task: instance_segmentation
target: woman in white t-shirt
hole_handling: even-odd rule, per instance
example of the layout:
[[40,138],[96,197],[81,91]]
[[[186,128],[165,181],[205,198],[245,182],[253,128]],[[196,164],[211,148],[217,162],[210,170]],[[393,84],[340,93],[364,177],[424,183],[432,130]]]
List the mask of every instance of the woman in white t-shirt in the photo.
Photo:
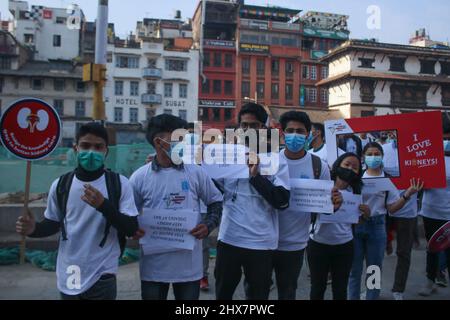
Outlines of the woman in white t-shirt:
[[[393,186],[388,191],[372,192],[362,190],[364,203],[370,207],[371,211],[370,217],[360,224],[355,227],[355,247],[353,264],[349,282],[349,299],[354,300],[360,300],[361,280],[364,258],[367,266],[378,266],[381,270],[387,241],[386,228],[386,215],[395,213],[401,209],[410,199],[415,194],[422,189],[423,185],[419,180],[412,179],[410,186],[401,197],[397,189]],[[366,145],[363,150],[364,161],[367,167],[362,179],[377,178],[386,178],[388,177],[383,170],[383,149],[381,145],[375,142],[371,142]],[[380,289],[367,289],[366,296],[366,300],[374,300],[378,299],[380,293]]]
[[[320,214],[316,222],[313,223],[310,239],[307,249],[309,266],[311,275],[311,289],[310,296],[311,300],[323,300],[325,291],[327,286],[328,274],[331,273],[333,298],[335,300],[347,300],[347,289],[349,276],[352,265],[354,249],[353,246],[353,239],[352,224],[348,223],[321,223]],[[335,183],[335,187],[341,191],[347,191],[357,194],[361,194],[362,182],[362,171],[360,158],[356,154],[350,153],[345,153],[336,160],[331,171],[331,177]],[[370,215],[370,208],[364,204],[359,207],[361,214]]]

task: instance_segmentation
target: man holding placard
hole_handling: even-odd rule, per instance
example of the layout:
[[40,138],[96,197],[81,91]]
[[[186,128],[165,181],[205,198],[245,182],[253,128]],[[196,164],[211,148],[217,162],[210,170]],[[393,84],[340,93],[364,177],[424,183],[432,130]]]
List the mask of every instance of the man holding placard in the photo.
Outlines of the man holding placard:
[[[133,186],[137,209],[142,213],[139,218],[140,226],[146,231],[146,236],[140,240],[141,250],[140,269],[142,296],[143,300],[166,300],[170,283],[172,283],[176,300],[199,300],[200,280],[203,276],[202,259],[202,247],[201,240],[208,236],[211,231],[218,226],[222,211],[222,195],[200,165],[180,163],[182,146],[176,135],[184,137],[187,131],[183,134],[179,129],[184,129],[188,126],[184,120],[171,115],[163,114],[152,118],[149,123],[147,133],[147,140],[156,150],[156,155],[152,162],[138,169],[129,180]],[[207,213],[205,219],[201,220],[199,204],[201,200],[207,207]]]
[[[272,255],[278,244],[278,214],[276,209],[283,210],[289,206],[289,176],[287,167],[280,165],[274,174],[264,176],[260,174],[259,162],[251,158],[248,167],[250,178],[229,178],[217,179],[217,182],[224,191],[224,209],[220,229],[215,273],[216,279],[216,297],[220,300],[231,300],[235,290],[241,279],[243,267],[247,284],[247,298],[254,300],[267,300],[270,292],[272,269]],[[249,103],[243,106],[238,116],[239,125],[246,133],[255,132],[261,133],[268,119],[268,115],[262,106],[254,103]]]
[[[273,256],[273,265],[275,273],[279,300],[295,300],[296,296],[297,283],[304,259],[304,252],[309,239],[309,229],[311,221],[311,212],[305,212],[304,205],[297,204],[294,198],[298,193],[293,191],[297,185],[291,185],[291,199],[289,208],[282,212],[278,215],[279,223],[279,238],[278,247]],[[303,112],[290,111],[282,115],[280,121],[284,136],[286,147],[280,154],[282,161],[288,164],[290,180],[307,179],[308,189],[319,182],[313,180],[329,180],[329,204],[333,203],[331,195],[332,183],[327,163],[321,160],[319,157],[305,151],[305,146],[306,138],[309,134],[311,130],[311,122],[308,115]],[[340,193],[334,192],[332,196],[338,200]]]
[[133,199],[133,192],[131,186],[126,178],[104,168],[104,163],[108,150],[108,137],[106,129],[99,123],[90,123],[81,126],[76,137],[76,150],[78,166],[74,171],[60,177],[51,185],[44,220],[38,223],[28,216],[20,217],[17,223],[17,232],[33,238],[42,238],[61,232],[57,261],[57,284],[63,300],[84,300],[115,299],[117,291],[116,279],[119,257],[124,248],[126,236],[130,237],[136,235],[138,230],[137,212]]

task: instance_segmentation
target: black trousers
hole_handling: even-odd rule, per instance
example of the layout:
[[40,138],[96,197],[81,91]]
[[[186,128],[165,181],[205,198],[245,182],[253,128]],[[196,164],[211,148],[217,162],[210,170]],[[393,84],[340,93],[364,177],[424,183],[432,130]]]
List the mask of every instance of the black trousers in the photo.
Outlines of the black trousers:
[[117,293],[117,283],[116,276],[112,274],[105,274],[90,288],[86,291],[80,294],[76,295],[68,295],[61,292],[60,293],[61,300],[115,300]]
[[353,244],[353,240],[347,243],[340,245],[329,245],[323,244],[310,240],[307,248],[308,260],[311,277],[311,283],[310,300],[323,300],[325,292],[327,286],[328,274],[331,273],[332,281],[332,291],[334,300],[347,300],[347,291],[348,281],[352,265],[354,251]]
[[274,251],[273,260],[273,268],[275,272],[277,288],[278,290],[278,300],[296,300],[296,294],[298,278],[300,274],[303,263],[305,249],[297,251],[280,251],[278,250]]
[[232,300],[235,290],[241,279],[243,270],[248,286],[247,298],[250,300],[268,300],[270,289],[272,269],[272,262],[273,250],[256,250],[237,247],[219,241],[217,247],[217,255],[215,268],[216,292],[216,296],[217,300]]
[[[428,251],[427,252],[426,270],[428,279],[435,281],[439,267],[439,257],[438,253],[432,253]],[[430,219],[432,218],[422,217],[423,218],[425,233],[426,240],[429,241],[433,234],[442,226],[449,221],[444,220]],[[445,251],[446,257],[447,265],[447,269],[450,275],[450,247]]]

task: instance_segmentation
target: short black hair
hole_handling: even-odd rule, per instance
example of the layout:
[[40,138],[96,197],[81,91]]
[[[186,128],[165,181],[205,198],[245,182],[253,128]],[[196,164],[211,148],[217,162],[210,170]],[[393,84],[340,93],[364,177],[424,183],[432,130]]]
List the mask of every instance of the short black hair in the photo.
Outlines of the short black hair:
[[238,115],[238,122],[241,123],[241,119],[242,115],[247,114],[253,114],[258,120],[259,121],[265,125],[267,121],[268,117],[268,115],[264,107],[259,104],[251,102],[250,102],[243,105]]
[[280,119],[280,123],[283,131],[286,129],[288,122],[292,121],[296,121],[302,123],[305,127],[308,132],[312,131],[311,130],[311,121],[309,117],[305,112],[297,111],[290,111],[283,114]]
[[78,144],[79,141],[81,137],[88,135],[86,134],[91,134],[98,137],[102,138],[105,142],[107,147],[109,143],[108,134],[106,129],[102,124],[95,122],[90,122],[85,124],[81,125],[76,135],[76,143]]
[[148,142],[153,146],[154,146],[153,140],[158,133],[165,132],[172,132],[178,129],[187,129],[188,123],[184,120],[178,117],[168,114],[161,114],[151,118],[148,124],[146,136]]
[[442,119],[443,133],[446,134],[450,133],[450,114],[447,112],[443,112],[442,115]]
[[384,151],[382,147],[379,143],[375,142],[370,142],[366,144],[363,150],[363,154],[365,154],[369,148],[376,148],[380,151],[383,156],[384,156]]
[[318,131],[319,131],[322,139],[326,138],[325,137],[325,129],[323,124],[321,123],[314,122],[313,124],[312,122],[312,127],[316,128],[314,129]]

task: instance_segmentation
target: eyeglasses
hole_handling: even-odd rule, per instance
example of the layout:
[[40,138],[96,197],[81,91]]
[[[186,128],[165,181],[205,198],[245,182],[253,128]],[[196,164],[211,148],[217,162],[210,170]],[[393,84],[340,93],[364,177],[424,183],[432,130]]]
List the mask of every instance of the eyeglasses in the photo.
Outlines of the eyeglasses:
[[262,127],[261,123],[257,122],[241,122],[240,124],[240,128],[245,129],[249,129],[247,128],[254,129],[258,129]]
[[295,129],[293,128],[286,128],[284,131],[284,133],[289,134],[297,133],[298,134],[302,134],[306,135],[306,131],[304,129],[300,128]]

